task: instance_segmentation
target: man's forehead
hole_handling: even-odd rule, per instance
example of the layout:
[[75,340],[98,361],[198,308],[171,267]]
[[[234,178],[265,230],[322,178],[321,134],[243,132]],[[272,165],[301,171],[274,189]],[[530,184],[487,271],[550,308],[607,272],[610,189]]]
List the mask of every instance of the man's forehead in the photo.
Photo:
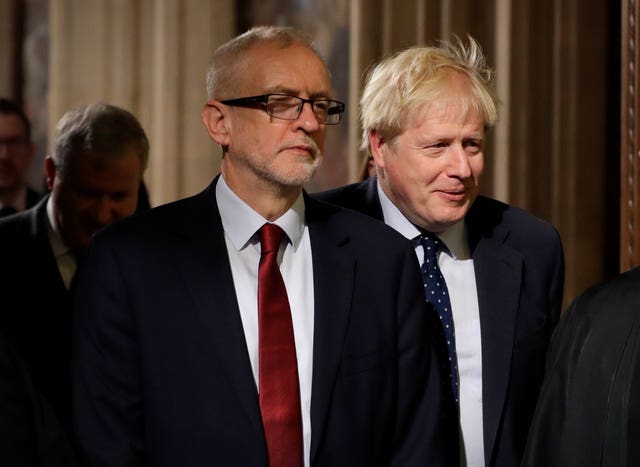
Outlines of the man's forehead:
[[254,45],[236,64],[236,74],[238,81],[251,88],[258,86],[265,92],[279,92],[296,91],[301,83],[312,84],[317,88],[313,92],[322,95],[329,94],[331,87],[329,73],[324,62],[315,51],[305,44],[299,43],[284,44],[271,41]]
[[472,96],[458,95],[444,95],[430,102],[426,102],[419,106],[415,107],[409,111],[407,120],[410,125],[419,126],[426,122],[437,123],[447,123],[463,125],[474,125],[484,129],[485,123],[484,115],[478,107],[477,103]]

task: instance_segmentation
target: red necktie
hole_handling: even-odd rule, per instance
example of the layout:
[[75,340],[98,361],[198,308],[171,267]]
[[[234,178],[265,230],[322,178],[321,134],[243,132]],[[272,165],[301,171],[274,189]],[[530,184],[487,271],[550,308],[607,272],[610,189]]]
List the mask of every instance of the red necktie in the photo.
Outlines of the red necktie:
[[285,233],[277,225],[266,223],[259,231],[261,247],[261,256],[259,266],[258,292],[259,334],[259,398],[264,430],[267,444],[270,467],[301,467],[303,462],[302,449],[302,427],[298,375],[294,336],[289,303],[284,283],[277,262],[277,255]]

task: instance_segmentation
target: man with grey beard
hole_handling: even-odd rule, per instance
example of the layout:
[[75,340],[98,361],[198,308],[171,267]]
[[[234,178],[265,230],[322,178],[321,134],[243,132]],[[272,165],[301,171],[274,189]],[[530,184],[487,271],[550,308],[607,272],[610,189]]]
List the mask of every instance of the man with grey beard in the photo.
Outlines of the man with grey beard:
[[309,199],[303,189],[321,162],[326,126],[339,123],[345,104],[333,99],[328,68],[304,35],[290,28],[262,27],[251,30],[216,49],[207,77],[208,100],[201,113],[208,135],[223,149],[221,173],[202,194],[153,209],[96,235],[78,282],[74,380],[76,423],[82,446],[90,460],[100,466],[179,466],[226,465],[259,466],[334,466],[449,465],[442,448],[440,375],[432,350],[418,265],[410,245],[397,232],[365,216]]

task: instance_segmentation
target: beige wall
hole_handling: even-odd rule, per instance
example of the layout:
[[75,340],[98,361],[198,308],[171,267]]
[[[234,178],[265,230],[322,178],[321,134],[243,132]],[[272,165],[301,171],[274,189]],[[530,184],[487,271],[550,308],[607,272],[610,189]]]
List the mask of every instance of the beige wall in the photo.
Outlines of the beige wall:
[[150,165],[145,176],[153,205],[160,204],[193,194],[203,189],[218,171],[220,152],[209,139],[200,120],[200,110],[206,99],[204,80],[211,52],[234,34],[233,26],[234,8],[231,0],[82,0],[51,0],[50,18],[51,46],[49,101],[49,121],[51,130],[65,110],[95,100],[104,100],[131,110],[141,121],[151,141]]

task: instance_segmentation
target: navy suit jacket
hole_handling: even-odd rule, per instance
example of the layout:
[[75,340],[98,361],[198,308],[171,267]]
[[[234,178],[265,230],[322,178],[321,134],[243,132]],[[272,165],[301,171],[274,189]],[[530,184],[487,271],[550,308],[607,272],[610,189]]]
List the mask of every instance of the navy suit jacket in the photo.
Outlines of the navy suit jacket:
[[[199,195],[162,206],[117,223],[96,234],[77,283],[74,380],[74,405],[79,438],[90,459],[100,466],[192,466],[213,465],[267,466],[267,459],[256,385],[252,374],[220,217],[215,202],[215,182]],[[431,350],[416,255],[395,231],[361,215],[306,198],[306,217],[312,248],[315,302],[311,410],[311,466],[449,465],[444,456],[440,430],[442,385]]]
[[48,239],[46,205],[49,196],[45,196],[36,206],[0,220],[0,256],[2,263],[0,270],[0,295],[4,303],[0,309],[0,326],[22,356],[35,384],[49,402],[65,426],[70,429],[70,390],[71,335],[72,321],[71,299],[61,277]]
[[[483,380],[483,420],[486,467],[507,467],[519,465],[544,372],[546,354],[550,338],[560,314],[564,279],[564,259],[560,238],[555,228],[523,211],[495,200],[480,196],[476,199],[465,219],[475,271],[480,318]],[[384,219],[377,191],[377,179],[372,177],[366,181],[314,195],[318,199],[361,212],[379,220]]]
[[[36,397],[42,401],[32,407],[30,417],[41,413],[45,418],[39,421],[7,419],[16,429],[29,422],[37,431],[36,445],[44,440],[49,446],[28,448],[24,455],[30,455],[47,465],[45,459],[50,459],[56,466],[56,451],[60,449],[70,456],[67,452],[71,445],[71,385],[70,380],[72,312],[70,295],[62,280],[48,238],[46,212],[47,195],[36,206],[0,220],[0,295],[2,302],[0,309],[0,332],[4,334],[24,364],[24,371],[31,400]],[[64,461],[68,466],[74,460],[70,458]],[[4,464],[0,458],[1,465],[14,465],[10,462]],[[15,411],[21,406],[16,402]],[[19,449],[16,444],[13,449]]]

